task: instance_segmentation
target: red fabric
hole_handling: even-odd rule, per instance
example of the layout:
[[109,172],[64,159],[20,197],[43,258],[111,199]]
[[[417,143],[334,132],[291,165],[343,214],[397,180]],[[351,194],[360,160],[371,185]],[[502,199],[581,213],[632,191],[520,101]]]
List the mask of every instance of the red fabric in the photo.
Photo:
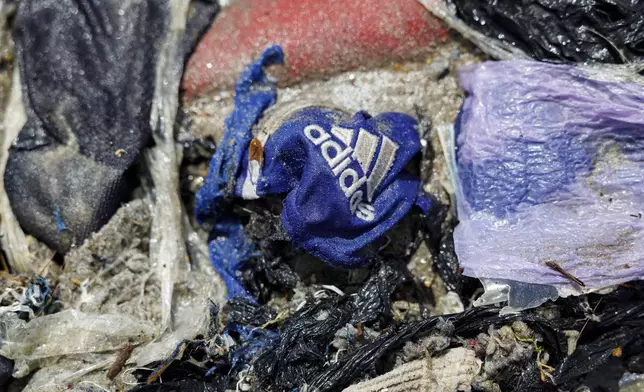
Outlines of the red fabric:
[[432,45],[445,39],[447,34],[443,25],[415,0],[239,0],[224,9],[198,45],[186,68],[183,84],[188,98],[210,89],[231,87],[242,69],[271,44],[280,44],[285,52],[285,66],[273,68],[273,73],[284,86],[304,78],[325,75],[353,69],[359,66],[378,66],[421,57],[427,54]]

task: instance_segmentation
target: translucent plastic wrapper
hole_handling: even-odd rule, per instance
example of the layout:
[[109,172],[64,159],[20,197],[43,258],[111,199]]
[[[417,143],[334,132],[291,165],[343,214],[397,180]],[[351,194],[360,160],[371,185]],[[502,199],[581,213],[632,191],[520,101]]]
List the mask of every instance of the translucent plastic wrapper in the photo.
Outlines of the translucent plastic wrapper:
[[644,200],[644,88],[641,84],[611,81],[612,74],[569,66],[523,61],[485,62],[460,71],[460,83],[468,94],[455,125],[455,140],[443,134],[444,146],[454,151],[451,171],[455,172],[458,224],[454,233],[455,248],[466,275],[485,279],[490,298],[481,302],[494,302],[512,297],[511,289],[521,298],[519,307],[536,306],[548,298],[579,293],[642,278],[644,274],[644,225],[642,208]]
[[19,360],[27,363],[64,356],[119,350],[128,342],[136,344],[152,340],[157,328],[153,325],[126,315],[118,314],[89,314],[74,310],[67,310],[55,314],[43,316],[26,323],[10,313],[3,315],[0,324],[3,334],[0,346],[0,354],[17,362],[16,371],[20,371]]

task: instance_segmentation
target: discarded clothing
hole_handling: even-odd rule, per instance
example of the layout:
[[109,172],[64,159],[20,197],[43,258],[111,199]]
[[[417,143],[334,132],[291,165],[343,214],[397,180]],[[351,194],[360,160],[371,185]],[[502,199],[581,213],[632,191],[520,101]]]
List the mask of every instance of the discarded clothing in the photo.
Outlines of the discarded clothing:
[[456,192],[459,223],[454,232],[455,248],[465,275],[481,278],[518,281],[545,288],[544,299],[557,294],[563,295],[579,293],[644,277],[644,263],[641,256],[644,249],[644,133],[644,86],[632,83],[604,81],[612,75],[600,75],[577,67],[526,61],[488,62],[461,69],[460,83],[468,94],[456,123]]
[[209,243],[209,251],[211,262],[226,284],[227,290],[227,298],[233,299],[239,296],[252,300],[252,297],[237,279],[237,273],[246,263],[250,258],[259,255],[255,251],[255,246],[247,237],[241,224],[237,218],[222,216],[223,220],[216,224],[211,234],[213,237]]
[[447,391],[451,390],[462,391],[470,391],[472,382],[481,369],[481,361],[476,358],[473,351],[462,347],[457,347],[432,357],[430,362],[424,358],[413,361],[397,367],[381,376],[353,385],[343,390],[343,392],[371,392],[394,391]]
[[236,174],[239,170],[246,147],[252,138],[251,128],[257,122],[263,111],[275,103],[276,95],[274,83],[270,82],[264,72],[263,67],[283,61],[283,54],[279,46],[272,46],[267,49],[259,59],[249,66],[239,79],[235,92],[235,109],[227,119],[225,125],[226,129],[223,139],[211,160],[207,179],[196,195],[195,213],[200,223],[215,222],[209,245],[211,261],[226,282],[229,298],[240,296],[250,299],[252,298],[237,280],[235,274],[249,259],[255,255],[254,246],[246,237],[239,219],[230,209],[230,203],[235,184]]
[[448,6],[456,8],[456,15],[474,29],[493,39],[498,39],[522,50],[536,59],[575,62],[583,62],[622,63],[636,61],[644,56],[644,3],[636,1],[621,1],[599,0],[582,1],[568,0],[530,0],[526,1],[504,0],[447,0]]
[[347,267],[363,264],[369,260],[371,254],[364,248],[394,226],[416,202],[420,189],[420,178],[404,169],[421,149],[416,119],[401,113],[383,113],[373,117],[363,111],[351,116],[337,109],[314,106],[298,110],[283,119],[275,128],[264,129],[248,148],[236,186],[236,193],[247,199],[254,199],[268,195],[287,193],[281,215],[284,228],[294,242],[310,253],[333,265]]
[[[126,172],[136,161],[151,137],[150,120],[152,97],[154,93],[158,55],[170,26],[170,5],[165,0],[137,2],[89,0],[26,0],[19,3],[15,24],[15,40],[27,120],[10,151],[5,176],[5,186],[14,212],[23,228],[55,250],[65,252],[74,244],[78,244],[104,224],[113,214],[131,187]],[[190,28],[189,35],[195,40],[195,28]]]
[[183,83],[187,96],[192,97],[212,90],[232,87],[237,77],[244,67],[260,55],[263,48],[276,43],[284,49],[286,60],[284,65],[273,70],[280,83],[291,84],[301,79],[327,75],[360,67],[389,65],[393,62],[419,58],[423,60],[431,51],[433,45],[446,39],[447,32],[440,22],[415,1],[403,0],[334,0],[321,3],[315,0],[274,0],[269,2],[260,0],[242,0],[233,2],[225,8],[200,43],[187,65]]
[[[405,166],[421,151],[416,119],[401,113],[384,113],[374,117],[362,111],[351,117],[341,110],[315,106],[296,110],[270,129],[263,129],[255,139],[251,129],[265,110],[275,102],[275,89],[263,73],[262,67],[281,61],[280,47],[272,47],[240,77],[235,96],[235,110],[227,120],[224,137],[211,161],[208,177],[196,196],[196,215],[201,222],[218,221],[212,236],[214,244],[233,238],[226,228],[239,222],[230,211],[230,199],[234,194],[249,200],[269,195],[287,193],[281,216],[284,227],[291,239],[310,253],[331,264],[348,267],[364,264],[373,255],[363,249],[394,226],[418,200],[424,209],[431,208],[431,203],[419,196],[421,179],[405,170]],[[214,252],[211,244],[211,256],[217,268],[224,271],[224,276],[232,276],[254,252],[250,244],[234,252]],[[242,232],[235,230],[235,241],[240,244],[248,244],[241,238]],[[230,287],[235,293],[237,285],[231,282]],[[275,124],[274,118],[264,124]]]
[[225,132],[222,140],[211,160],[206,181],[196,195],[196,206],[195,213],[201,223],[211,220],[216,220],[219,214],[225,212],[223,206],[226,198],[232,197],[235,184],[236,176],[243,159],[243,153],[253,137],[252,128],[264,111],[275,103],[277,93],[274,84],[270,82],[264,72],[263,67],[283,62],[283,54],[280,46],[271,46],[265,52],[242,73],[235,88],[235,108],[232,114],[225,121]]

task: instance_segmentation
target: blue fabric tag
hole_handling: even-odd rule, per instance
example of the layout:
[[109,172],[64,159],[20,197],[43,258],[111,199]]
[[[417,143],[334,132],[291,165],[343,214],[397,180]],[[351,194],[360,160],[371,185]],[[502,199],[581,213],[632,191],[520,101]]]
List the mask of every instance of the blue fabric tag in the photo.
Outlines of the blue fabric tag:
[[405,171],[404,167],[421,148],[415,119],[403,113],[385,113],[372,117],[363,111],[351,116],[340,110],[322,107],[308,107],[293,114],[262,140],[256,139],[249,143],[236,184],[235,193],[247,199],[259,198],[266,195],[286,193],[282,215],[283,225],[293,241],[312,254],[333,265],[347,267],[361,265],[369,260],[360,251],[395,225],[415,204],[420,186],[420,178]]

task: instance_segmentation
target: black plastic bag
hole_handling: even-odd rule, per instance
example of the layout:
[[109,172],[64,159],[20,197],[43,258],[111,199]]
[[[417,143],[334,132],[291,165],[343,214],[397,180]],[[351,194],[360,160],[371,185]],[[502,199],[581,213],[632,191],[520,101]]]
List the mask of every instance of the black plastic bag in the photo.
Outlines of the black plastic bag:
[[582,62],[623,63],[641,59],[644,53],[644,2],[627,0],[591,0],[585,1],[561,0],[448,0],[456,9],[458,17],[463,20],[471,27],[494,39],[499,39],[521,49],[532,57],[541,60],[555,60],[571,62]]

